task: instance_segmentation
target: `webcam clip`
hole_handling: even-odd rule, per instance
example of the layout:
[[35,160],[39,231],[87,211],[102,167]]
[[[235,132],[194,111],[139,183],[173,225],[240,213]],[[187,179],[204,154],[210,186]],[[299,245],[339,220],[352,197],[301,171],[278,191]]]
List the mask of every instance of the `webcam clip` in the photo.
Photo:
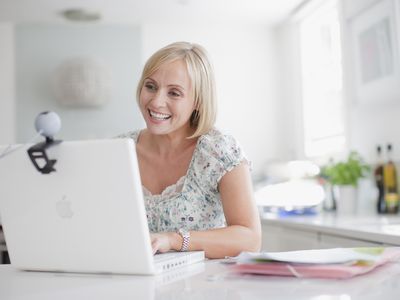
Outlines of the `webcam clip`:
[[[57,161],[58,160],[53,159],[49,159],[47,155],[46,150],[47,149],[58,144],[62,142],[61,140],[55,140],[52,138],[48,137],[47,136],[45,141],[34,145],[30,147],[27,151],[30,158],[30,159],[35,167],[40,173],[44,174],[48,174],[52,172],[55,172],[54,166]],[[43,161],[44,159],[45,164],[41,167],[38,162]]]

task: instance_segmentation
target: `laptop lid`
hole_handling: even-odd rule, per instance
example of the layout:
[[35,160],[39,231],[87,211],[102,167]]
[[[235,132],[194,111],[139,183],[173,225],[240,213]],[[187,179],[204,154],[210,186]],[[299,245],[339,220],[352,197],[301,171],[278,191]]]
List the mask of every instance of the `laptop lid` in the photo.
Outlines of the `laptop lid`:
[[112,139],[108,140],[72,141],[62,143],[47,150],[49,158],[58,160],[55,166],[56,171],[49,174],[42,174],[35,169],[25,150],[16,151],[0,160],[0,213],[11,262],[17,268],[31,270],[82,272],[94,272],[138,274],[154,274],[155,270],[137,160],[134,143],[131,139]]

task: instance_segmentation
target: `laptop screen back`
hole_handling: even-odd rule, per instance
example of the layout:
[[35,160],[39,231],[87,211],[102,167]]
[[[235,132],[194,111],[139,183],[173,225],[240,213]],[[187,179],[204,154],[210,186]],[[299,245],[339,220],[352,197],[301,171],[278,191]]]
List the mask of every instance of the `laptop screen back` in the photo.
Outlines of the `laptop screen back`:
[[134,142],[129,139],[100,140],[64,142],[47,150],[48,157],[58,160],[55,166],[56,171],[49,174],[41,174],[34,167],[25,150],[19,150],[0,160],[0,213],[11,263],[18,268],[31,270],[149,274],[154,273],[153,259]]

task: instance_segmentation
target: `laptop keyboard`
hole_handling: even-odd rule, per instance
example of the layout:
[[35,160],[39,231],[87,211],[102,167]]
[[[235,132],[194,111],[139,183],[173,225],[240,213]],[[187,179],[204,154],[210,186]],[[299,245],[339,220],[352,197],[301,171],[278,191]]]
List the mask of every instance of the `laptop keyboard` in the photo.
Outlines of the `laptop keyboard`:
[[184,254],[181,252],[168,252],[166,253],[162,253],[154,255],[154,261],[157,262],[161,262],[165,260],[169,260],[180,257]]

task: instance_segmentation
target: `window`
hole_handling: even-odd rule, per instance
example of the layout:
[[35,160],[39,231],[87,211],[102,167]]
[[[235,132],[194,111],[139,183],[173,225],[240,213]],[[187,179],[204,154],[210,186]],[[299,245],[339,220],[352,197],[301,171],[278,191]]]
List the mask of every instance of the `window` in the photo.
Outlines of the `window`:
[[340,27],[337,1],[325,1],[323,4],[304,17],[300,22],[300,36],[302,79],[302,94],[304,150],[306,157],[320,157],[344,151],[346,146],[343,89]]

